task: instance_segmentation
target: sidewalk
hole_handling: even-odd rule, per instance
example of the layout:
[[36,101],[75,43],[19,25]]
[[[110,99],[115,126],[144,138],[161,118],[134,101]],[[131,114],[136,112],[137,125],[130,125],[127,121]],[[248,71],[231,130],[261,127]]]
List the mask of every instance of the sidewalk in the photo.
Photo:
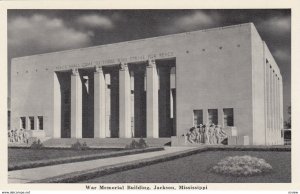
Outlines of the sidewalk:
[[100,159],[80,162],[62,164],[42,167],[27,169],[11,171],[8,172],[8,183],[23,183],[34,182],[43,179],[59,176],[75,172],[84,171],[107,166],[114,165],[146,159],[149,159],[164,155],[171,154],[178,152],[187,151],[195,149],[191,147],[166,147],[165,150],[153,152],[145,153],[116,157]]

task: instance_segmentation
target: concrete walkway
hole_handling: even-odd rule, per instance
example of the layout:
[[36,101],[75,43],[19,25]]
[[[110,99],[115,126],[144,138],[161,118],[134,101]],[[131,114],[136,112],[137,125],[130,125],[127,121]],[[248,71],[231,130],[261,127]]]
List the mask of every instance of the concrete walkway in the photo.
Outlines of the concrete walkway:
[[124,156],[108,158],[94,160],[79,162],[62,164],[42,167],[27,169],[11,171],[8,172],[8,183],[23,183],[34,182],[39,180],[62,175],[70,173],[75,172],[83,171],[93,169],[107,166],[120,164],[144,159],[148,159],[173,153],[191,150],[196,148],[188,147],[166,147],[165,150],[138,154]]

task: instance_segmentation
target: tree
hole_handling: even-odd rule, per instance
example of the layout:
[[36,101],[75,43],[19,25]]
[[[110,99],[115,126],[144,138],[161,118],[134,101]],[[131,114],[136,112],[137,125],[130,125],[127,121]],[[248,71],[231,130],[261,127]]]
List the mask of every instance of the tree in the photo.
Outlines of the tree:
[[291,106],[289,106],[287,111],[289,116],[287,121],[284,122],[285,128],[290,129],[291,129]]

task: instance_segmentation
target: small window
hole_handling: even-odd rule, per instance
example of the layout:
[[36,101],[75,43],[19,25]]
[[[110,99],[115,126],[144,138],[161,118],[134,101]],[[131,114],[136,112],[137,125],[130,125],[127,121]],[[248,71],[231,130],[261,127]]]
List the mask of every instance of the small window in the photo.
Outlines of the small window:
[[31,131],[32,130],[34,130],[34,117],[32,116],[29,117],[29,123]]
[[20,117],[20,128],[25,129],[26,129],[26,117]]
[[43,116],[38,116],[38,126],[39,130],[43,130]]
[[218,123],[218,109],[208,109],[208,120],[210,124],[214,124],[217,125]]
[[203,110],[195,110],[193,111],[194,113],[194,126],[199,126],[197,125],[203,124]]
[[224,125],[227,126],[234,126],[234,121],[233,108],[225,108],[224,110],[223,108],[224,116]]

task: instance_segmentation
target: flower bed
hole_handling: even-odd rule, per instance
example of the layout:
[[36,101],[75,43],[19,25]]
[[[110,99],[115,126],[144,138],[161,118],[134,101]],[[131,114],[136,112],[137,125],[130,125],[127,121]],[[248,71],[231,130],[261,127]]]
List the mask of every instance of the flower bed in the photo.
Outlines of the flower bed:
[[251,176],[267,172],[269,172],[272,170],[272,166],[263,159],[258,158],[249,156],[250,155],[247,155],[243,156],[239,156],[227,157],[223,159],[215,165],[212,169],[213,172],[220,174],[238,176]]

